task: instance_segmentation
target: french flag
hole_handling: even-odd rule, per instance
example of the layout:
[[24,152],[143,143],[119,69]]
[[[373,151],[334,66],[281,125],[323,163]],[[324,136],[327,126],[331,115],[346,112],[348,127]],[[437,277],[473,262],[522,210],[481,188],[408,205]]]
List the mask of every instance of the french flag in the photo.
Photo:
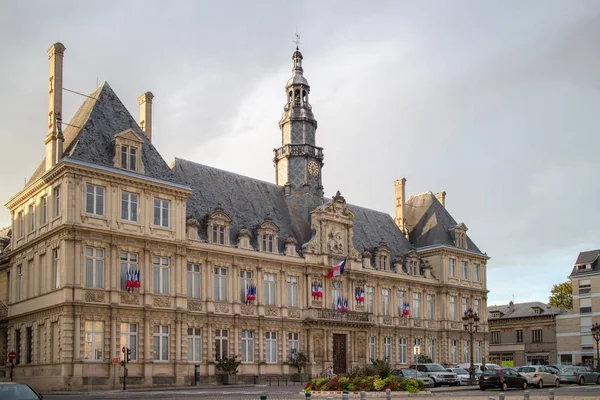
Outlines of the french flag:
[[332,268],[329,272],[327,276],[327,278],[332,278],[336,276],[343,274],[346,262],[346,259],[344,259],[344,260]]

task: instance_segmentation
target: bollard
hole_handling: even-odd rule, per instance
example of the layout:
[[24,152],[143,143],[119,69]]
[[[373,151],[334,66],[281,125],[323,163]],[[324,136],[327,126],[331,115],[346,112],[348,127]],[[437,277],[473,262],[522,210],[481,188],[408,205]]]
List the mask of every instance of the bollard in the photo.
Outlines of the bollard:
[[333,398],[331,397],[327,397],[326,400],[333,400]]
[[489,395],[488,400],[495,400],[495,397],[494,396],[490,396]]
[[524,400],[529,400],[530,398],[530,393],[527,389],[525,392],[524,390]]
[[365,391],[361,391],[360,394],[360,400],[366,400],[366,393]]
[[311,394],[310,392],[306,392],[305,395],[305,399],[311,399]]
[[342,400],[348,400],[349,398],[349,396],[348,391],[343,391],[342,396]]
[[267,400],[267,395],[261,395],[260,398],[260,400]]
[[499,396],[499,400],[505,400],[505,394],[504,392],[500,392]]
[[555,396],[554,389],[550,389],[549,392],[549,400],[554,400],[555,398]]
[[385,400],[391,400],[391,391],[390,389],[386,389],[385,396]]

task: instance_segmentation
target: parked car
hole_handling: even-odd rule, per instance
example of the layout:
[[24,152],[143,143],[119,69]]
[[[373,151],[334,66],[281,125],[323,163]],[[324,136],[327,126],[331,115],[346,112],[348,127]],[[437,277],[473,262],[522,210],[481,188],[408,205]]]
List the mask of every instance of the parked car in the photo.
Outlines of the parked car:
[[524,390],[529,386],[526,378],[517,372],[517,370],[513,368],[503,368],[499,369],[486,369],[479,378],[479,388],[484,391],[490,388],[498,388],[505,392],[509,388],[519,388]]
[[560,382],[571,383],[578,383],[579,385],[583,385],[587,383],[593,383],[600,384],[600,375],[598,372],[594,372],[590,367],[578,366],[570,366],[564,368],[559,375]]
[[529,366],[525,366],[517,368],[517,372],[524,376],[528,381],[529,386],[536,386],[537,388],[541,388],[545,385],[559,387],[560,385],[560,380],[558,376],[554,374],[552,370],[548,367],[539,365],[533,365]]
[[558,371],[559,372],[564,368],[567,366],[557,365],[546,365],[546,367],[550,367]]
[[[482,368],[484,368],[482,363],[474,363],[475,373],[475,377],[478,379],[482,372]],[[491,363],[487,363],[486,365],[485,363],[485,369],[498,369],[502,368],[499,365]],[[456,365],[458,368],[462,368],[469,372],[470,367],[470,363],[464,363]]]
[[424,381],[424,386],[428,388],[434,387],[434,382],[426,375],[420,372],[415,369],[405,368],[406,369],[394,370],[391,374],[399,381],[407,379],[416,379]]
[[0,399],[15,400],[39,400],[44,399],[42,395],[26,384],[17,383],[9,382],[0,382]]
[[457,374],[459,385],[468,385],[470,382],[470,375],[468,371],[462,368],[446,368],[447,371],[450,372]]
[[546,365],[545,367],[550,370],[553,374],[558,376],[558,373],[559,375],[561,369],[556,366],[552,365]]
[[434,383],[434,386],[449,385],[455,386],[459,384],[458,378],[456,374],[447,371],[441,364],[433,363],[427,363],[425,364],[420,364],[410,365],[409,368],[418,370],[419,371],[431,378]]

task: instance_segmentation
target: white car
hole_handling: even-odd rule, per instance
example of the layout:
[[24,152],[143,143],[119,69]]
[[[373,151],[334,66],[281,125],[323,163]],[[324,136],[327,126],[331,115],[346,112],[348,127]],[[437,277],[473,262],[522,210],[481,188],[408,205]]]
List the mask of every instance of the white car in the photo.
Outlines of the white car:
[[560,387],[560,379],[558,375],[556,375],[549,369],[544,366],[536,365],[527,366],[519,367],[516,371],[528,380],[528,384],[536,387],[541,389],[544,386],[551,386]]
[[[483,364],[481,363],[474,363],[475,372],[475,376],[478,377],[482,374],[482,370]],[[485,365],[485,369],[500,369],[503,368],[496,364],[490,363],[486,363]],[[456,366],[459,368],[465,369],[468,372],[470,368],[470,363],[463,363]]]
[[446,368],[447,371],[450,372],[457,374],[459,385],[469,385],[470,381],[470,375],[468,371],[462,368]]

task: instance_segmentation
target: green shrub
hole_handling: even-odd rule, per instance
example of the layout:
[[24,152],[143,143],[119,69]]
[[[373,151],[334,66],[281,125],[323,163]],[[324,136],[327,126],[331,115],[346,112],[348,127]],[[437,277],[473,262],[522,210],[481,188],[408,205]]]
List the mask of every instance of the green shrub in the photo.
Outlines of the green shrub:
[[417,393],[423,389],[423,382],[419,380],[409,379],[398,381],[395,377],[391,376],[384,378],[376,376],[371,376],[367,377],[335,377],[330,380],[327,378],[316,378],[307,383],[305,387],[305,391],[339,391],[343,390],[354,391],[384,391],[387,389],[394,391],[404,390],[410,393]]
[[381,378],[381,379],[385,379],[386,378],[392,374],[393,369],[391,365],[388,361],[384,360],[377,359],[377,360],[372,361],[373,367],[375,371],[375,374]]

